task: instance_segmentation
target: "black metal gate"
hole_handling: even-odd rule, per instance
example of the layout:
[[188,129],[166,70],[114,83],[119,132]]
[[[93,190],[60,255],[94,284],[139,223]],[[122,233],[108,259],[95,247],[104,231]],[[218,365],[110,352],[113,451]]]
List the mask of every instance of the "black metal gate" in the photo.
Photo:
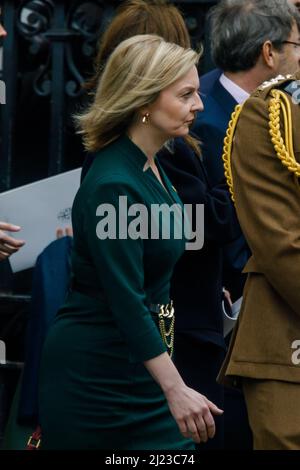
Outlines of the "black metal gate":
[[[6,103],[0,105],[1,127],[0,152],[0,191],[2,191],[77,167],[81,165],[84,155],[80,140],[75,134],[71,117],[74,110],[81,105],[85,97],[80,84],[91,74],[97,41],[114,14],[115,9],[122,2],[115,0],[3,0],[3,21],[8,34],[3,46],[3,67],[0,73],[0,83],[6,87]],[[215,1],[182,1],[177,2],[184,14],[194,45],[205,41],[207,30],[205,26],[205,17],[209,8]],[[209,68],[209,57],[207,49],[202,64],[203,71]]]

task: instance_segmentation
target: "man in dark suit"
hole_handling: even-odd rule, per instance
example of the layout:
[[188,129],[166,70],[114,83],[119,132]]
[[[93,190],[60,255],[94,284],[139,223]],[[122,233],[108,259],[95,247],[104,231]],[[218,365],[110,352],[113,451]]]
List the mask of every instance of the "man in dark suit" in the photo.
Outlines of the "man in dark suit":
[[[211,184],[218,184],[224,176],[222,156],[224,136],[232,113],[236,104],[243,102],[261,83],[278,75],[295,72],[299,66],[299,59],[297,53],[297,41],[299,41],[299,33],[297,23],[298,13],[295,6],[285,0],[277,0],[273,2],[254,0],[247,1],[239,0],[232,1],[222,0],[210,13],[212,43],[211,47],[213,59],[219,68],[202,80],[213,84],[209,92],[202,95],[204,106],[204,112],[199,114],[193,131],[198,135],[202,142],[203,159]],[[242,237],[237,241],[224,249],[225,264],[224,281],[226,286],[231,292],[234,300],[240,296],[244,285],[244,279],[241,272],[249,254],[245,241]],[[224,71],[217,79],[220,69]]]
[[[210,11],[211,30],[211,47],[213,59],[219,68],[202,77],[200,89],[204,106],[204,112],[198,114],[196,125],[193,130],[200,138],[203,143],[202,147],[204,162],[207,169],[209,178],[212,183],[218,183],[224,176],[222,154],[223,141],[230,117],[235,105],[244,101],[261,83],[278,75],[295,72],[299,66],[299,62],[294,44],[289,44],[299,40],[296,19],[297,13],[295,7],[286,0],[265,1],[255,0],[246,1],[240,0],[232,1],[222,0],[219,4]],[[209,83],[212,87],[209,91]]]
[[[208,95],[211,91],[216,81],[218,81],[223,71],[218,68],[214,68],[216,69],[211,70],[203,75],[201,77],[201,95]],[[289,2],[297,8],[300,13],[300,1],[298,0],[289,0]]]
[[[193,130],[202,141],[203,160],[211,185],[217,185],[224,177],[224,173],[222,157],[224,136],[232,113],[236,104],[243,102],[262,82],[279,74],[292,73],[299,67],[298,43],[299,39],[299,17],[295,7],[284,0],[275,0],[271,2],[267,0],[236,0],[232,1],[223,0],[211,10],[210,17],[211,22],[212,54],[218,68],[203,77],[200,82],[200,90],[205,110],[198,115],[196,124]],[[241,273],[249,254],[244,238],[240,238],[223,249],[224,261],[223,283],[230,291],[234,300],[242,294],[245,278]],[[245,414],[243,420],[241,409],[245,409],[242,403],[238,404],[241,399],[235,392],[227,392],[225,402],[225,427],[226,447],[238,447],[236,438],[241,439],[245,430],[243,441],[246,442],[247,429]],[[238,437],[235,429],[240,429]]]

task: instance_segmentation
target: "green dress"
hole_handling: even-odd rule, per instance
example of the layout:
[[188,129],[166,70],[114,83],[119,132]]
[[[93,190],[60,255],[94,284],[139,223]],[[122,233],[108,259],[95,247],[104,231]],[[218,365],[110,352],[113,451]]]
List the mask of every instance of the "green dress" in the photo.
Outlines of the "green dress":
[[[180,205],[180,200],[164,173],[160,170],[167,192],[161,185],[150,168],[144,171],[147,156],[126,136],[122,136],[98,153],[77,194],[72,208],[72,219],[74,231],[74,248],[72,258],[72,270],[75,286],[68,295],[65,303],[59,311],[49,332],[43,350],[40,373],[39,402],[40,420],[43,435],[42,442],[43,449],[116,449],[120,450],[159,449],[193,449],[192,441],[183,438],[171,413],[161,389],[143,365],[144,361],[155,357],[168,350],[159,332],[157,313],[150,313],[149,305],[168,303],[170,280],[175,263],[184,251],[185,238],[177,239],[174,235],[165,240],[160,231],[157,239],[142,237],[126,237],[126,230],[131,226],[132,231],[140,229],[136,225],[138,213],[132,204],[143,204],[149,211],[153,204]],[[109,212],[113,214],[111,208],[115,208],[115,219],[111,215],[109,224],[104,223]],[[103,240],[103,231],[110,227],[110,237]],[[132,212],[128,217],[125,202]],[[120,208],[120,196],[124,206]]]

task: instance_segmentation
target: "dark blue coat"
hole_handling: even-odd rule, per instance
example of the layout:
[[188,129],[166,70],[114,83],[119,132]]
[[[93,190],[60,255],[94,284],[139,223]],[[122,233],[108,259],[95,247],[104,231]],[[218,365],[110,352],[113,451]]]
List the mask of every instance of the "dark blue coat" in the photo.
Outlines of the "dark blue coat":
[[[175,355],[175,364],[187,385],[205,395],[224,410],[224,390],[216,382],[216,377],[224,358],[225,346],[223,336],[222,311],[221,307],[223,274],[223,255],[222,250],[224,245],[240,235],[240,230],[226,184],[222,183],[214,186],[209,183],[204,166],[200,158],[180,139],[175,139],[174,153],[170,154],[167,150],[161,150],[158,159],[177,190],[182,201],[186,204],[204,204],[205,208],[204,237],[204,245],[202,249],[197,251],[186,251],[177,264],[174,271],[171,286],[171,296],[174,300],[176,316]],[[215,438],[204,445],[199,446],[203,449],[211,450],[224,448],[224,416],[216,418],[216,426],[217,430]],[[226,410],[232,417],[232,407]],[[240,415],[240,406],[237,411]],[[230,434],[231,425],[228,430]]]
[[204,245],[202,249],[197,251],[186,251],[177,264],[173,276],[171,288],[171,295],[174,300],[176,313],[176,331],[194,330],[201,334],[205,339],[222,346],[223,342],[223,331],[221,306],[222,290],[222,247],[227,243],[237,238],[241,233],[236,217],[234,208],[224,182],[213,187],[208,181],[203,163],[199,157],[186,145],[182,139],[176,139],[174,145],[174,153],[172,154],[165,149],[159,152],[159,161],[178,192],[180,197],[184,204],[204,204],[205,208],[204,237]]
[[221,69],[216,68],[201,76],[200,83],[200,90],[201,94],[206,95],[210,92],[216,81],[218,81],[218,80],[222,73]]
[[223,148],[223,141],[231,115],[237,103],[230,93],[224,88],[218,80],[216,80],[209,94],[201,96],[204,106],[204,111],[198,114],[192,131],[199,137],[202,143],[203,162],[207,170],[208,176],[212,185],[217,184],[224,179],[224,171],[222,158]]
[[[215,75],[215,81],[209,93],[201,97],[204,105],[204,111],[198,114],[193,130],[200,139],[202,144],[203,160],[206,169],[210,184],[214,186],[219,183],[224,179],[224,170],[222,157],[224,137],[233,111],[237,103],[230,93],[222,86],[222,85]],[[223,280],[224,284],[230,291],[234,300],[242,295],[245,278],[241,273],[250,255],[250,251],[242,234],[238,239],[224,248],[224,273]]]

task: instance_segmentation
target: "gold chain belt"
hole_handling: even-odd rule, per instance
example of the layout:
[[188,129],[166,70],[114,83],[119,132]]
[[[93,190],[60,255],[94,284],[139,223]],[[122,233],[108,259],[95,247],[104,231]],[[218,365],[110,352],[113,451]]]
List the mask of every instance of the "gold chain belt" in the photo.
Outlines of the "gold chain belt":
[[[172,299],[168,304],[150,304],[150,310],[155,313],[158,313],[159,323],[159,328],[162,338],[168,349],[170,357],[172,357],[174,348],[174,331],[175,317],[175,313],[173,305]],[[169,326],[165,325],[169,322]]]

